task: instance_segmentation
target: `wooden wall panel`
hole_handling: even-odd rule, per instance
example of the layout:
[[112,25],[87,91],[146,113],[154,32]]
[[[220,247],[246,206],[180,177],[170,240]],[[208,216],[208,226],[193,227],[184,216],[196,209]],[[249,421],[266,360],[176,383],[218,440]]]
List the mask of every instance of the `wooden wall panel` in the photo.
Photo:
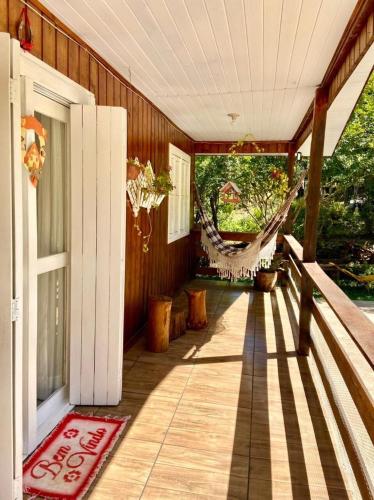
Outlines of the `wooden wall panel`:
[[[65,32],[61,33],[31,10],[29,12],[34,38],[33,54],[94,93],[98,105],[119,105],[125,107],[128,113],[128,157],[138,156],[141,162],[146,162],[149,158],[157,171],[168,166],[168,144],[171,142],[189,154],[193,155],[193,141],[175,126],[151,103],[122,78],[117,78],[115,69],[109,67],[105,68],[99,63],[100,57],[82,42],[37,2],[29,4]],[[167,246],[167,224],[168,208],[166,199],[158,210],[152,210],[151,221],[153,230],[148,253],[142,252],[142,238],[135,227],[131,209],[127,206],[126,276],[125,293],[125,344],[129,343],[146,321],[147,301],[150,294],[172,293],[181,286],[191,275],[190,241],[188,236]],[[23,5],[19,0],[0,0],[0,30],[11,32],[12,37],[16,37],[16,27]],[[141,214],[138,222],[144,235],[149,231],[148,216]],[[74,40],[80,41],[85,48],[79,47]],[[64,33],[75,39],[67,38]]]

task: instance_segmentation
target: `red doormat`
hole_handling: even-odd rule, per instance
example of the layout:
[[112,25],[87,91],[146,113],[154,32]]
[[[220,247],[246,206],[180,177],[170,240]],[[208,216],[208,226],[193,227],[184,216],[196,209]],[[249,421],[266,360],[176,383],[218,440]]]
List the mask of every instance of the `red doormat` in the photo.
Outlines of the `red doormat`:
[[23,473],[23,489],[24,493],[41,496],[45,498],[65,500],[76,500],[81,499],[88,489],[125,426],[130,417],[118,418],[87,416],[76,413],[69,413],[64,418],[24,464]]

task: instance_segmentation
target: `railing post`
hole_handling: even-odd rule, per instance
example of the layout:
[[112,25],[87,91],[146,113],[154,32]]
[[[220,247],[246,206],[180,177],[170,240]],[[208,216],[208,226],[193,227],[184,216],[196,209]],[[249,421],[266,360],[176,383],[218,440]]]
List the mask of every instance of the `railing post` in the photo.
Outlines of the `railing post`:
[[[313,114],[312,134],[309,165],[307,197],[306,198],[304,233],[303,262],[315,262],[316,256],[317,232],[320,203],[321,175],[323,163],[323,156],[325,132],[326,118],[328,103],[328,88],[321,87],[316,89]],[[300,311],[299,328],[299,339],[298,352],[302,355],[308,355],[310,346],[310,329],[312,312],[313,296],[313,283],[302,269],[301,284]]]

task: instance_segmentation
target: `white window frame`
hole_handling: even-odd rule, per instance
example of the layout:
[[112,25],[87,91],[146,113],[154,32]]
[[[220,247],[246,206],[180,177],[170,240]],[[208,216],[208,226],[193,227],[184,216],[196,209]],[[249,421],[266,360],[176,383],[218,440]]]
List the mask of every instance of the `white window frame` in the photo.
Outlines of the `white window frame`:
[[190,215],[191,191],[190,187],[191,171],[191,156],[186,153],[169,142],[169,165],[171,168],[170,176],[175,189],[169,193],[168,202],[168,230],[167,243],[170,244],[190,234]]

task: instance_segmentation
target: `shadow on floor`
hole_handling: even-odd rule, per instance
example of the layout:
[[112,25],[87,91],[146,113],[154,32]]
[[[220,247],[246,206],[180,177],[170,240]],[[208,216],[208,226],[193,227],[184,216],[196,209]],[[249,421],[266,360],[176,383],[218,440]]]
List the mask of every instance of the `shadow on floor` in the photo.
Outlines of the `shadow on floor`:
[[[273,294],[264,294],[237,286],[195,281],[188,286],[208,288],[207,305],[210,324],[206,331],[190,332],[172,343],[167,353],[155,354],[145,351],[142,341],[125,354],[123,402],[117,407],[105,407],[92,409],[98,415],[133,415],[124,435],[90,490],[90,499],[129,498],[158,498],[164,500],[171,498],[199,499],[222,498],[263,500],[280,498],[295,499],[349,498],[309,369],[307,359],[298,357],[295,351],[294,336],[297,323],[286,291],[278,288]],[[187,305],[182,293],[175,302]]]

